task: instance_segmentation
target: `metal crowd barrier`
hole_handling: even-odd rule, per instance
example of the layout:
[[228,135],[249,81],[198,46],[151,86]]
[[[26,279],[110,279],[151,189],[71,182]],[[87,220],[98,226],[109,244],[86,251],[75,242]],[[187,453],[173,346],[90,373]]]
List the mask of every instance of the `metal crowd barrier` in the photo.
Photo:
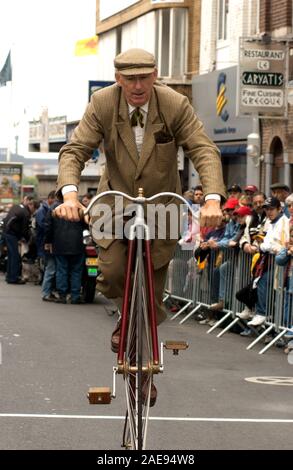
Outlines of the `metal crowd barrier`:
[[[199,310],[201,306],[209,308],[212,303],[217,303],[221,295],[224,301],[223,316],[207,331],[209,335],[226,321],[226,325],[216,337],[221,337],[235,325],[239,324],[242,329],[247,328],[247,321],[241,319],[236,315],[243,310],[244,305],[236,299],[236,293],[251,282],[251,270],[252,256],[245,253],[239,249],[231,248],[220,250],[210,250],[207,256],[202,255],[198,261],[194,257],[193,249],[183,249],[178,243],[173,260],[170,264],[167,279],[165,300],[172,298],[179,300],[182,306],[170,319],[174,320],[185,313],[179,324],[182,324]],[[293,332],[292,326],[293,322],[293,292],[289,291],[284,282],[286,271],[286,267],[276,265],[274,255],[268,255],[268,261],[266,295],[266,320],[262,327],[250,327],[256,337],[246,348],[251,349],[265,337],[273,333],[272,339],[258,354],[263,354],[289,331]]]
[[195,288],[196,266],[193,255],[193,249],[182,249],[178,242],[175,252],[173,260],[170,262],[168,272],[166,287],[166,294],[163,301],[165,301],[169,298],[180,300],[183,305],[181,309],[174,315],[170,318],[173,320],[183,313],[193,304],[193,300],[195,297],[194,290]]

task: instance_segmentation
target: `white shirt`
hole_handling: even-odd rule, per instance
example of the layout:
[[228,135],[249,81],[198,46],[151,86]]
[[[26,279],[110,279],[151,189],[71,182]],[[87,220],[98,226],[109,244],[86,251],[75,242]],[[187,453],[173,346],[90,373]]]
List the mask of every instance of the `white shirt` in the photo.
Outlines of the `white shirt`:
[[[133,126],[132,128],[134,133],[135,141],[138,152],[139,156],[140,155],[144,137],[145,129],[147,118],[149,103],[148,101],[147,103],[142,106],[139,107],[142,113],[143,117],[143,121],[144,127],[142,127],[138,124],[137,126]],[[128,111],[130,120],[136,108],[128,103]]]
[[277,222],[273,223],[270,223],[265,237],[263,241],[260,245],[260,249],[264,252],[274,253],[275,248],[279,252],[281,248],[285,247],[289,240],[289,227],[290,223],[288,217],[284,215],[279,218]]

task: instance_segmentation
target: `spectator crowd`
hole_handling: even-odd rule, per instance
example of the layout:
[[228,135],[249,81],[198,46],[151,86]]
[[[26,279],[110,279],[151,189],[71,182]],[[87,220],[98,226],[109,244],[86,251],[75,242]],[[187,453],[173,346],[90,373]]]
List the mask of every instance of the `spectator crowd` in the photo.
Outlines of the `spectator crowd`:
[[[232,258],[227,253],[242,253],[248,255],[250,276],[248,282],[236,292],[236,297],[244,308],[236,314],[247,325],[242,335],[251,335],[254,330],[265,324],[268,315],[267,292],[274,289],[274,274],[279,266],[283,268],[283,289],[284,293],[282,319],[283,325],[286,329],[286,351],[293,346],[293,196],[288,186],[282,183],[275,183],[270,186],[271,194],[267,196],[254,185],[247,185],[242,189],[238,183],[228,188],[228,198],[222,206],[222,223],[216,228],[200,228],[199,221],[200,208],[205,202],[201,184],[184,193],[187,203],[193,206],[196,216],[188,215],[178,247],[190,247],[195,255],[187,263],[196,265],[197,270],[208,269],[211,294],[211,302],[207,311],[198,319],[201,324],[214,325],[220,312],[227,306],[229,294],[227,290],[228,282],[233,266]],[[83,238],[83,231],[87,228],[85,222],[70,222],[54,217],[52,211],[59,203],[55,198],[55,192],[51,191],[45,201],[39,202],[28,196],[23,199],[22,203],[12,206],[4,219],[1,249],[6,245],[7,257],[5,279],[8,284],[23,285],[29,280],[41,285],[42,301],[49,302],[79,304],[84,303],[82,292],[82,281],[85,257]],[[92,195],[86,194],[79,199],[85,207],[89,204]]]
[[[210,304],[204,315],[199,315],[199,323],[213,326],[219,317],[219,313],[226,309],[230,302],[230,294],[235,267],[235,257],[242,253],[247,255],[244,259],[249,265],[249,281],[236,294],[236,298],[244,307],[237,315],[247,326],[242,333],[243,336],[251,335],[267,322],[268,316],[268,311],[272,309],[272,305],[267,305],[269,297],[274,302],[274,292],[278,266],[283,266],[282,292],[284,292],[281,316],[282,325],[286,330],[283,342],[286,352],[293,346],[290,342],[293,338],[293,194],[288,186],[282,183],[275,183],[270,186],[271,193],[268,197],[254,185],[248,185],[243,189],[237,184],[233,184],[228,190],[229,197],[222,207],[223,217],[221,225],[215,228],[199,228],[199,225],[193,226],[195,217],[189,220],[187,229],[179,242],[181,246],[185,242],[191,242],[194,249],[194,261],[198,270],[207,269],[210,291]],[[202,204],[203,193],[199,196],[200,185],[184,194],[188,204]]]
[[[84,302],[82,295],[82,280],[85,257],[85,250],[83,242],[83,231],[88,227],[84,221],[76,222],[69,222],[53,216],[53,210],[60,204],[55,197],[55,191],[51,191],[46,200],[41,202],[37,201],[31,196],[25,196],[22,202],[11,207],[3,219],[1,251],[2,255],[6,249],[5,279],[8,284],[21,285],[29,281],[33,281],[41,286],[42,300],[48,302],[79,304]],[[92,196],[91,194],[86,194],[80,198],[84,206],[88,205]]]

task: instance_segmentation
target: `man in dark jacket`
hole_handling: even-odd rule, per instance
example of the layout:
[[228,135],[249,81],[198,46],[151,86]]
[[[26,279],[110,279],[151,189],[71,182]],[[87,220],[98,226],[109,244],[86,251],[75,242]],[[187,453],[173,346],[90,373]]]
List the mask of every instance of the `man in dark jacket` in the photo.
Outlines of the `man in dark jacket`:
[[12,206],[7,215],[4,221],[4,235],[7,248],[8,260],[7,265],[6,282],[10,284],[23,284],[26,282],[21,279],[21,260],[18,248],[18,242],[22,239],[28,241],[30,237],[30,218],[35,209],[35,202],[32,197],[26,197],[21,204]]
[[48,212],[55,201],[55,191],[51,191],[48,195],[47,200],[42,202],[42,203],[36,212],[36,233],[37,253],[39,258],[44,258],[46,254],[44,250],[44,246],[45,224],[45,219]]
[[66,304],[66,296],[69,291],[71,295],[71,304],[81,304],[80,293],[84,259],[83,233],[84,223],[80,221],[78,222],[70,222],[56,217],[52,217],[51,210],[45,220],[45,249],[55,255],[56,265],[56,286],[59,296],[58,302]]
[[52,254],[45,250],[44,244],[45,232],[45,223],[46,217],[49,211],[56,206],[55,191],[51,191],[48,195],[47,200],[42,202],[36,213],[36,235],[37,253],[39,260],[40,268],[43,274],[42,279],[42,298],[44,301],[48,301],[52,302],[56,300],[55,296],[53,294],[53,290],[55,286],[55,277],[56,273],[55,258]]

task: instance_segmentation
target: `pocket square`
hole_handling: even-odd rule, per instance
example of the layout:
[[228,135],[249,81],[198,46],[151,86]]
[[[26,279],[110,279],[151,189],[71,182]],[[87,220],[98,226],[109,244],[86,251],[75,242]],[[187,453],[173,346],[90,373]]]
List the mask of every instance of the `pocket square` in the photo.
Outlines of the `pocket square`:
[[154,134],[155,140],[157,144],[163,143],[167,143],[173,141],[173,136],[170,134],[166,132],[163,131],[159,131]]

